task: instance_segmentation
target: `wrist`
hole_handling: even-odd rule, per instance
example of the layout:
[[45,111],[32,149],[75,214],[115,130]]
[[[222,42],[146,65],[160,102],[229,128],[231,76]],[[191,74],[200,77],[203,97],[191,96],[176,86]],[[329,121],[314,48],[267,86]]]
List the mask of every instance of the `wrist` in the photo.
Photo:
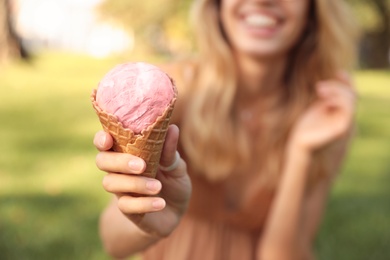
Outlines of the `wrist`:
[[137,228],[138,237],[142,240],[145,241],[145,245],[149,246],[150,245],[155,243],[161,239],[162,237],[155,232],[147,230],[144,230],[137,226],[136,228]]
[[289,167],[293,164],[297,164],[304,165],[308,166],[309,165],[313,155],[313,152],[307,147],[298,143],[294,142],[290,142],[287,144],[285,158],[286,166]]
[[313,153],[312,149],[307,145],[306,145],[302,142],[297,141],[299,140],[293,139],[289,141],[288,141],[286,146],[286,150],[287,156],[298,155],[304,156],[307,157],[311,157]]

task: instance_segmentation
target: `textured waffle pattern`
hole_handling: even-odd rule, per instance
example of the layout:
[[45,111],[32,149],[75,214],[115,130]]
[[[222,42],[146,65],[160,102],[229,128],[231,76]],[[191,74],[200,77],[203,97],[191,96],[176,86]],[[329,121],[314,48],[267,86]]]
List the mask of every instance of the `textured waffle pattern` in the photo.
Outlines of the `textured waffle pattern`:
[[147,166],[143,175],[149,177],[155,178],[158,168],[162,150],[170,120],[176,99],[177,93],[175,93],[175,97],[162,115],[157,118],[156,122],[145,129],[139,134],[135,134],[132,130],[123,127],[123,126],[116,116],[106,113],[99,108],[96,101],[96,90],[94,89],[91,95],[91,99],[93,107],[94,108],[105,131],[111,134],[114,140],[113,150],[119,152],[128,153],[140,157],[145,160]]

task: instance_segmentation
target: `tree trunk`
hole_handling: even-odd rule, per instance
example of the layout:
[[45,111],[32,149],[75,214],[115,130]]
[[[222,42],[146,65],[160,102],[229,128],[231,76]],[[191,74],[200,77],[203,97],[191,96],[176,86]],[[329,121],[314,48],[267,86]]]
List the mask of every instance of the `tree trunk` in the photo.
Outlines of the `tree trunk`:
[[12,27],[11,21],[11,17],[10,6],[9,0],[0,0],[0,64],[7,63],[10,59],[17,58],[22,58],[22,48],[19,40]]
[[376,30],[366,33],[366,34],[363,40],[362,51],[363,66],[370,68],[389,68],[390,64],[389,65],[390,36],[390,12],[389,7],[386,0],[371,0],[371,4],[372,4],[380,20],[380,24]]

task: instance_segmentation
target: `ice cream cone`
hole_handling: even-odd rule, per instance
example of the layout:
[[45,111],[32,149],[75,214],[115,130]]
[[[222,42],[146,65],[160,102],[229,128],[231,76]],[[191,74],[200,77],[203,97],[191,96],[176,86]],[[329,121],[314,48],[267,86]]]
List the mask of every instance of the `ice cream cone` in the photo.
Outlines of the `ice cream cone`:
[[177,93],[175,88],[175,96],[162,115],[158,117],[154,123],[145,129],[139,134],[134,133],[132,130],[123,127],[123,126],[116,116],[107,113],[100,109],[96,101],[96,90],[94,89],[91,95],[92,105],[96,112],[103,127],[104,131],[110,133],[114,140],[113,149],[114,151],[132,154],[141,158],[146,162],[146,169],[143,174],[144,176],[148,177],[155,178],[159,165],[160,158],[171,116],[176,100]]

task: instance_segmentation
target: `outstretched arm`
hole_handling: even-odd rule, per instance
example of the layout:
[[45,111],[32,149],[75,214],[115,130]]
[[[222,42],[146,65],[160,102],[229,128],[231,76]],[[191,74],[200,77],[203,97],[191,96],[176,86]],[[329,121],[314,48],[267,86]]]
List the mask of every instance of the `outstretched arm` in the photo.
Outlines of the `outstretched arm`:
[[96,159],[96,163],[99,168],[107,173],[103,180],[103,186],[106,191],[115,195],[112,201],[101,215],[100,226],[101,239],[106,250],[113,257],[122,258],[141,251],[160,239],[170,234],[178,224],[187,207],[191,192],[191,184],[187,172],[185,162],[180,158],[176,157],[176,150],[179,132],[178,128],[173,125],[169,127],[160,162],[162,166],[172,165],[175,160],[179,160],[176,169],[163,171],[159,170],[155,179],[144,177],[140,175],[145,170],[145,164],[140,158],[127,154],[108,151],[112,145],[112,139],[110,135],[102,131],[97,133],[94,140],[95,145],[100,151]]

